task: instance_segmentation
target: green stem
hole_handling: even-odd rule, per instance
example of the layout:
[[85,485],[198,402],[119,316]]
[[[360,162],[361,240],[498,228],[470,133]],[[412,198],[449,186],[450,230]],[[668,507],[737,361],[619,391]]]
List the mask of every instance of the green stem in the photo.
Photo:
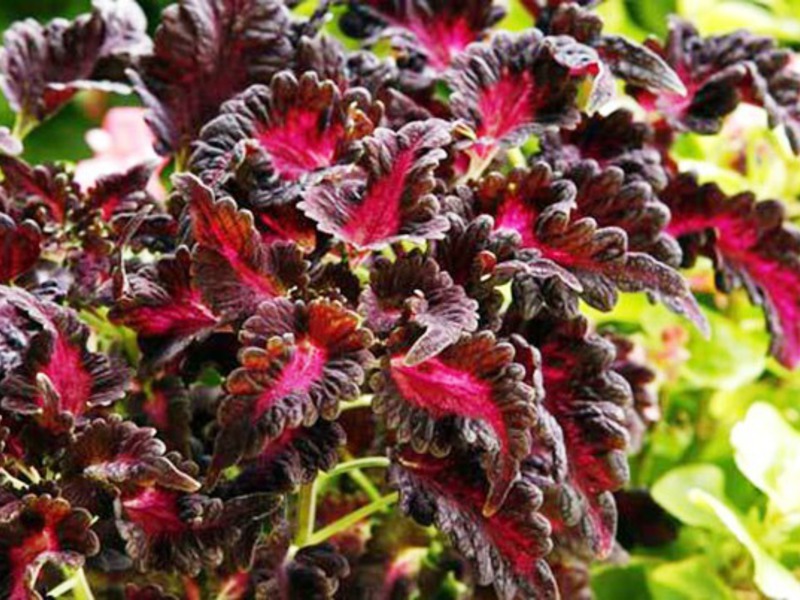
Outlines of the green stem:
[[388,458],[381,456],[374,456],[355,459],[350,460],[339,464],[326,473],[325,477],[334,477],[357,469],[376,468],[387,468],[390,463]]
[[89,584],[86,578],[83,568],[80,568],[75,571],[66,579],[47,593],[47,598],[57,598],[71,591],[74,600],[95,600]]
[[338,465],[319,478],[323,480],[319,488],[323,489],[331,479],[343,474],[347,474],[365,493],[371,501],[378,500],[381,496],[381,492],[369,478],[363,473],[362,469],[371,468],[387,468],[389,465],[389,460],[385,457],[368,457],[348,460]]
[[457,184],[465,184],[472,180],[476,181],[480,179],[486,170],[491,164],[497,154],[497,149],[494,149],[482,158],[475,153],[471,153],[470,160],[470,165],[466,173],[461,176],[457,182]]
[[384,496],[357,510],[343,517],[309,536],[305,543],[308,546],[319,544],[339,533],[348,529],[363,520],[374,514],[382,511],[386,508],[396,503],[399,498],[399,494],[396,492]]
[[23,490],[29,488],[28,484],[21,480],[13,476],[4,469],[0,469],[0,480],[7,482],[17,489]]
[[29,133],[33,131],[39,123],[37,119],[30,117],[23,111],[16,114],[16,116],[12,131],[12,135],[21,142],[27,137]]
[[348,472],[348,476],[358,485],[371,501],[378,500],[381,496],[380,490],[375,485],[360,469],[355,469]]
[[174,158],[174,173],[181,173],[186,171],[188,163],[190,156],[190,149],[187,147],[182,147],[175,153]]
[[373,394],[367,394],[361,396],[357,399],[351,402],[342,403],[341,408],[342,412],[355,409],[371,406],[373,398]]
[[57,598],[72,590],[77,584],[76,580],[77,579],[73,576],[65,580],[55,587],[50,590],[47,594],[47,598]]
[[295,545],[301,547],[307,544],[307,540],[312,536],[316,518],[316,506],[317,484],[320,478],[316,478],[312,483],[302,486],[300,490],[297,511],[297,529],[295,533]]
[[29,468],[21,464],[16,464],[18,470],[28,478],[31,483],[35,485],[41,483],[41,478],[38,472],[34,466]]
[[74,577],[76,584],[73,591],[74,600],[95,600],[89,584],[86,578],[83,568],[79,568]]

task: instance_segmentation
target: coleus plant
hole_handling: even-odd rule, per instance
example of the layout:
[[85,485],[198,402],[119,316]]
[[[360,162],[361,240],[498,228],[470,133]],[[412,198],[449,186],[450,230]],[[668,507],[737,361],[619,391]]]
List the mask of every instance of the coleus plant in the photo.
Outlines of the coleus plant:
[[[603,33],[603,23],[585,2],[526,1],[537,27],[517,34],[501,31],[504,9],[490,0],[379,0],[322,2],[303,18],[280,0],[183,0],[165,9],[151,42],[142,12],[133,0],[95,0],[92,12],[71,21],[17,23],[6,32],[0,55],[0,84],[18,118],[14,130],[0,129],[0,468],[0,595],[17,600],[90,587],[106,598],[400,598],[448,587],[454,571],[467,588],[505,598],[586,598],[588,564],[614,552],[617,517],[614,495],[627,481],[627,456],[659,413],[648,366],[637,361],[630,340],[594,330],[581,308],[611,311],[621,293],[644,293],[707,330],[704,311],[679,269],[710,258],[722,293],[743,286],[764,312],[773,337],[772,354],[789,369],[800,362],[800,237],[784,220],[781,204],[743,194],[729,198],[716,186],[679,171],[670,149],[683,131],[714,134],[739,102],[760,105],[797,148],[800,79],[784,49],[745,32],[703,39],[689,24],[674,20],[667,41],[641,44]],[[146,108],[157,151],[172,163],[171,194],[163,201],[147,191],[156,163],[136,165],[81,187],[69,162],[33,166],[22,159],[26,134],[84,89],[136,93]],[[350,41],[349,50],[326,32],[333,13]],[[638,110],[622,109],[616,79],[622,79]]]

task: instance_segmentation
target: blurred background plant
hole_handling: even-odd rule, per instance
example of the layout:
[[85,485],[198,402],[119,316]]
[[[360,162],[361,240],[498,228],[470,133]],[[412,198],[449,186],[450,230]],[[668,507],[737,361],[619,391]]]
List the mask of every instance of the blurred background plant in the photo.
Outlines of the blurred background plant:
[[[659,370],[648,391],[657,396],[648,433],[631,460],[631,488],[620,493],[620,549],[608,562],[594,566],[593,588],[598,599],[672,600],[747,599],[763,598],[800,599],[800,402],[800,372],[791,374],[767,355],[768,337],[760,311],[751,307],[743,292],[725,297],[715,294],[710,264],[700,264],[692,273],[693,286],[707,310],[713,333],[708,341],[662,307],[650,304],[643,296],[627,296],[611,314],[592,313],[596,326],[603,331],[633,334],[637,346],[631,352],[644,353]],[[776,198],[785,202],[790,217],[800,220],[800,159],[792,155],[781,133],[769,131],[763,110],[742,106],[718,136],[681,135],[675,156],[682,168],[696,171],[703,180],[716,180],[727,193],[751,190],[760,198]],[[608,0],[600,8],[607,30],[641,40],[649,35],[664,36],[670,13],[690,18],[704,34],[726,33],[742,27],[780,39],[787,46],[800,48],[800,0]],[[103,126],[103,118],[111,106],[131,104],[136,101],[87,92],[26,139],[25,158],[37,163],[68,155],[84,160],[101,154],[102,136],[87,133]],[[17,19],[31,17],[42,20],[74,16],[87,9],[90,0],[31,0],[0,2],[0,32]],[[518,31],[531,25],[530,15],[515,0],[511,0],[504,28]],[[169,0],[139,0],[152,22]],[[0,125],[11,125],[12,114],[0,97]],[[313,10],[314,0],[299,3],[298,11]]]

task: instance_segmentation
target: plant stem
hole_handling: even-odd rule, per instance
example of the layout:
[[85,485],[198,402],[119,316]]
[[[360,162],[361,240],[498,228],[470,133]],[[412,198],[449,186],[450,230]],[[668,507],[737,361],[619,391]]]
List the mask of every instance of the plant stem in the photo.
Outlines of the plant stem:
[[14,487],[21,490],[26,489],[29,487],[27,483],[13,476],[4,469],[0,469],[0,481],[4,481],[10,483]]
[[341,518],[309,536],[304,545],[314,545],[322,543],[331,537],[349,528],[363,520],[397,502],[399,497],[399,493],[395,492],[382,497],[359,509]]
[[25,111],[20,111],[16,116],[11,135],[21,142],[27,137],[29,133],[35,129],[39,121],[26,115]]
[[301,547],[307,544],[308,539],[312,536],[316,518],[316,506],[317,484],[319,477],[312,482],[301,487],[299,494],[297,510],[297,529],[295,533],[295,545]]
[[360,469],[355,469],[348,472],[348,476],[358,485],[371,501],[378,500],[381,496],[380,490],[375,485]]
[[47,593],[47,598],[57,598],[71,591],[74,600],[95,600],[89,584],[86,578],[83,568],[80,568],[75,571],[66,579]]
[[86,578],[85,573],[83,568],[79,568],[75,574],[74,577],[76,584],[73,590],[73,595],[75,600],[95,600],[89,584]]
[[479,180],[486,170],[491,164],[497,154],[497,149],[492,149],[494,150],[488,151],[486,155],[482,157],[474,152],[468,152],[470,155],[470,165],[466,173],[465,173],[458,179],[457,184],[465,184],[472,180]]
[[77,584],[75,576],[73,575],[67,579],[62,582],[58,585],[47,592],[47,598],[57,598],[72,590]]
[[357,399],[351,402],[342,403],[341,408],[342,412],[346,411],[371,406],[372,402],[373,396],[372,394],[366,394],[361,396]]
[[28,468],[20,463],[16,465],[20,472],[26,476],[33,485],[41,483],[41,478],[38,472],[35,467]]
[[174,160],[174,173],[181,173],[187,171],[187,166],[190,156],[190,149],[187,147],[182,147],[175,153]]
[[381,496],[380,491],[370,479],[363,473],[362,469],[371,468],[385,468],[389,466],[389,460],[385,457],[369,457],[353,459],[345,453],[345,458],[350,459],[345,462],[341,463],[320,478],[322,481],[321,490],[332,479],[343,474],[347,474],[366,494],[371,501],[378,500]]
[[367,457],[349,460],[339,464],[328,472],[324,477],[334,477],[357,469],[376,468],[387,468],[390,463],[388,458],[381,456],[375,456],[373,457]]

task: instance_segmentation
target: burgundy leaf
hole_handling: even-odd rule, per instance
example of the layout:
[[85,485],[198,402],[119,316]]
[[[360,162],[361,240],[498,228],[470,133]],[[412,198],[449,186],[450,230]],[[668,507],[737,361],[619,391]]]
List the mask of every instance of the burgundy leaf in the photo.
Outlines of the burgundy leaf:
[[629,180],[643,180],[659,191],[667,185],[667,174],[661,162],[661,154],[654,144],[654,132],[647,123],[636,121],[631,111],[619,109],[605,116],[598,114],[584,117],[574,130],[561,130],[557,132],[546,132],[541,139],[543,159],[550,163],[555,170],[561,172],[584,160],[590,159],[596,161],[602,168],[613,166],[621,168]]
[[603,22],[600,16],[574,2],[563,2],[554,7],[554,11],[548,15],[544,23],[537,22],[537,27],[550,35],[558,35],[574,37],[578,41],[594,48],[602,59],[604,65],[616,76],[628,83],[654,91],[663,91],[681,95],[687,93],[680,79],[659,55],[648,48],[616,35],[602,35]]
[[263,300],[283,295],[302,281],[306,267],[301,250],[292,244],[277,243],[267,246],[261,239],[254,227],[252,212],[238,210],[234,201],[227,197],[215,201],[213,192],[192,175],[182,175],[176,179],[176,185],[188,202],[192,218],[192,227],[196,244],[193,254],[193,266],[196,285],[200,290],[204,301],[217,313],[236,317],[249,313]]
[[71,477],[80,477],[116,486],[123,485],[150,487],[156,484],[165,488],[188,492],[198,491],[200,483],[180,470],[166,456],[166,445],[156,437],[155,429],[140,427],[113,414],[105,419],[94,420],[81,430],[67,450],[61,466],[63,476],[68,482]]
[[[586,111],[592,113],[616,95],[616,86],[612,73],[615,61],[601,60],[601,49],[605,40],[602,34],[603,23],[600,17],[576,4],[570,2],[551,7],[555,10],[538,18],[536,24],[538,30],[550,36],[557,36],[568,43],[577,42],[593,49],[597,52],[597,61],[591,64],[591,72],[594,76],[591,89],[586,97]],[[653,55],[656,61],[661,62],[666,72],[671,72],[657,55]],[[628,46],[636,46],[630,42]]]
[[364,285],[357,275],[353,272],[346,260],[341,260],[321,263],[312,268],[310,275],[310,286],[322,296],[336,299],[349,308],[356,309]]
[[255,140],[246,140],[235,145],[230,154],[230,164],[224,173],[220,174],[217,183],[211,182],[219,195],[227,195],[235,198],[240,208],[253,212],[255,226],[265,244],[270,245],[279,242],[287,242],[297,244],[305,253],[311,253],[318,245],[318,233],[314,222],[307,218],[297,207],[305,184],[284,181],[276,174],[268,156]]
[[5,32],[0,57],[0,85],[12,108],[26,124],[44,120],[54,114],[80,90],[91,89],[128,93],[128,86],[108,79],[109,64],[116,60],[125,62],[150,51],[150,41],[146,33],[146,21],[142,10],[134,0],[101,1],[94,0],[92,13],[82,15],[72,22],[59,18],[44,26],[31,19],[16,23]]
[[343,27],[348,34],[358,37],[369,37],[371,42],[381,37],[388,37],[397,51],[411,55],[421,54],[434,74],[440,74],[452,65],[453,58],[465,50],[468,45],[483,38],[491,27],[503,18],[506,11],[492,0],[469,0],[465,1],[443,0],[413,0],[409,2],[402,0],[369,0],[362,3],[351,2],[348,13],[343,16]]
[[[451,211],[448,216],[451,224],[444,239],[433,242],[432,254],[436,259],[441,269],[449,274],[457,285],[461,285],[470,297],[478,300],[481,323],[492,329],[496,328],[504,302],[503,294],[497,288],[508,283],[515,270],[513,262],[515,247],[511,243],[503,244],[494,239],[492,218],[487,215],[481,215],[470,221]],[[458,198],[455,203],[463,209],[463,198]],[[452,210],[459,210],[455,207],[447,206]]]
[[282,523],[272,530],[267,538],[256,546],[253,556],[252,565],[246,565],[228,579],[229,583],[235,585],[241,594],[240,598],[307,598],[317,600],[332,600],[339,587],[339,580],[349,576],[349,562],[329,543],[303,547],[294,552],[290,550],[292,539],[288,524]]
[[661,409],[657,392],[653,385],[657,376],[656,372],[647,364],[643,349],[635,344],[632,339],[619,335],[604,332],[604,336],[614,344],[616,349],[616,358],[611,368],[628,382],[632,392],[633,401],[632,405],[626,409],[626,423],[629,433],[631,453],[638,453],[641,449],[645,434],[652,425],[661,419]]
[[[2,184],[10,198],[23,207],[25,216],[35,217],[40,227],[50,221],[60,224],[64,223],[68,214],[75,210],[80,202],[80,190],[70,174],[66,172],[63,166],[54,165],[30,166],[21,159],[0,155],[0,168],[5,176]],[[41,206],[48,218],[42,218],[36,210]]]
[[493,584],[499,598],[506,600],[521,597],[552,599],[559,597],[554,580],[544,557],[552,548],[549,523],[538,511],[542,502],[541,493],[533,486],[514,485],[501,509],[492,515],[486,515],[482,508],[488,486],[478,465],[464,457],[435,458],[406,450],[398,454],[390,470],[390,482],[401,493],[401,509],[424,526],[434,525],[449,537],[455,548],[474,564],[478,583],[482,585]]
[[97,211],[104,222],[111,222],[114,216],[136,214],[150,199],[146,189],[155,169],[156,164],[146,162],[119,173],[109,175],[99,178],[89,191],[82,210]]
[[357,398],[364,377],[363,367],[370,358],[367,348],[373,343],[370,332],[360,327],[357,315],[343,308],[339,303],[326,300],[316,300],[308,304],[278,299],[261,304],[255,315],[246,322],[240,337],[245,348],[240,353],[241,367],[229,375],[226,382],[228,394],[220,406],[217,418],[220,428],[206,485],[212,485],[221,470],[238,462],[242,457],[253,458],[270,450],[270,444],[288,428],[313,425],[319,417],[332,421],[338,414],[340,401]]
[[42,236],[40,228],[32,220],[26,220],[18,224],[8,215],[0,213],[0,284],[5,284],[29,270],[38,261],[42,243]]
[[193,285],[190,274],[191,256],[186,247],[180,247],[173,257],[166,256],[126,277],[122,294],[108,315],[111,320],[131,328],[138,334],[138,340],[147,355],[156,363],[169,360],[186,348],[192,341],[208,334],[217,323],[218,319],[202,300],[200,291]]
[[143,60],[140,68],[132,76],[137,92],[151,112],[147,120],[157,136],[157,150],[163,154],[187,149],[203,125],[216,115],[221,104],[254,83],[267,83],[275,73],[288,65],[292,51],[290,35],[290,14],[280,0],[186,0],[166,8],[155,36],[155,53]]
[[24,362],[0,383],[0,393],[4,409],[23,415],[32,415],[42,427],[56,431],[68,430],[76,419],[82,419],[92,408],[109,405],[124,396],[128,378],[125,370],[113,365],[106,355],[91,352],[86,348],[90,331],[72,310],[30,300],[45,317],[42,322],[43,329],[32,338],[25,355]]
[[563,177],[576,185],[576,216],[593,218],[600,227],[619,227],[627,233],[629,250],[651,254],[655,258],[672,266],[681,265],[681,249],[677,242],[667,232],[667,226],[671,217],[670,209],[654,194],[650,185],[642,181],[627,181],[623,170],[615,166],[600,168],[594,160],[588,160],[574,164],[563,173]]
[[[609,310],[616,304],[618,290],[624,292],[647,291],[659,298],[671,309],[692,319],[703,332],[707,325],[687,284],[674,269],[643,252],[632,251],[626,230],[646,225],[627,222],[627,216],[620,224],[609,220],[609,226],[602,226],[595,218],[583,215],[580,207],[613,200],[608,198],[597,199],[586,195],[591,192],[616,193],[622,190],[584,188],[579,192],[574,183],[567,179],[556,179],[547,164],[539,163],[527,171],[515,170],[506,177],[494,173],[484,178],[478,191],[477,201],[481,211],[494,215],[494,226],[499,235],[510,235],[517,240],[520,248],[519,260],[528,264],[528,276],[534,280],[549,279],[559,282],[556,294],[563,296],[565,288],[600,310]],[[560,303],[550,299],[551,309]]]
[[448,77],[448,82],[453,91],[450,102],[453,115],[471,125],[485,152],[495,149],[498,144],[513,145],[521,143],[528,135],[557,127],[574,128],[580,118],[577,96],[581,84],[587,77],[598,72],[599,58],[594,50],[565,37],[544,37],[536,29],[517,35],[497,33],[490,42],[473,45],[456,59],[454,67]]
[[663,46],[653,40],[649,42],[651,49],[662,56],[678,74],[688,92],[685,96],[673,93],[659,94],[634,86],[630,90],[646,110],[657,112],[674,128],[705,134],[717,133],[721,128],[724,117],[731,113],[739,103],[744,102],[762,106],[767,112],[771,126],[785,125],[792,147],[797,151],[800,141],[800,110],[797,105],[800,94],[800,76],[790,67],[791,51],[777,48],[774,40],[742,31],[703,38],[693,26],[679,18],[672,18],[667,39]]
[[355,165],[335,167],[325,175],[320,183],[307,191],[299,207],[308,217],[317,222],[318,228],[359,249],[379,249],[399,240],[421,241],[440,238],[447,225],[447,220],[438,214],[439,208],[438,201],[432,193],[435,184],[434,171],[446,156],[445,148],[451,141],[448,124],[440,119],[408,124],[397,132],[381,128],[362,140],[364,154]]
[[43,598],[35,589],[40,570],[48,564],[60,567],[78,568],[83,565],[84,557],[96,554],[99,548],[98,538],[90,529],[92,515],[81,509],[73,509],[66,500],[45,494],[39,496],[30,494],[17,501],[13,501],[0,507],[2,514],[0,521],[0,595],[10,600],[26,600]]
[[[297,78],[288,70],[275,75],[270,86],[255,85],[223,105],[220,115],[202,129],[191,162],[192,167],[209,185],[219,180],[228,168],[237,145],[247,142],[256,147],[263,155],[261,168],[266,173],[258,178],[267,182],[268,188],[261,192],[274,191],[283,182],[295,182],[321,169],[328,167],[353,154],[352,141],[371,133],[381,118],[381,106],[373,104],[368,93],[361,89],[351,89],[342,93],[333,81],[320,81],[316,73],[308,72]],[[268,176],[274,172],[278,182]]]
[[478,326],[478,303],[468,297],[461,286],[455,284],[447,273],[441,271],[436,261],[417,250],[400,256],[394,262],[381,256],[374,260],[370,275],[370,285],[361,295],[359,310],[365,317],[367,326],[377,334],[386,335],[401,322],[409,322],[424,328],[426,332],[417,340],[405,356],[406,364],[413,366],[435,356],[460,338],[461,334],[475,331]]
[[717,284],[723,292],[739,286],[745,287],[754,303],[764,307],[767,322],[773,335],[771,353],[790,369],[800,363],[800,245],[800,237],[795,229],[784,222],[784,209],[782,204],[776,201],[757,202],[752,194],[746,193],[728,197],[714,184],[700,185],[693,175],[682,175],[671,182],[661,197],[673,212],[668,231],[680,241],[684,251],[684,266],[692,265],[699,254],[711,258],[717,270]]
[[0,331],[0,381],[8,373],[15,369],[23,363],[32,338],[45,327],[50,325],[50,320],[43,310],[41,303],[35,297],[21,289],[0,285],[0,320],[4,324]]
[[573,5],[577,5],[581,7],[592,7],[598,4],[601,0],[522,0],[523,5],[536,20],[536,27],[542,29],[547,29],[549,23],[552,19],[554,14],[561,9]]
[[[563,433],[567,464],[566,481],[554,481],[562,499],[558,503],[561,515],[548,514],[556,532],[562,535],[570,535],[570,528],[580,542],[599,555],[606,556],[613,546],[616,521],[612,492],[624,485],[628,477],[627,455],[629,440],[626,425],[626,409],[632,405],[631,390],[626,380],[614,370],[615,348],[611,343],[589,332],[586,320],[582,318],[566,321],[545,318],[528,322],[521,330],[522,335],[541,351],[541,365],[545,398],[543,405],[559,425]],[[529,459],[526,468],[532,466]]]
[[125,541],[127,552],[140,570],[155,570],[176,571],[195,577],[203,568],[216,567],[222,562],[224,550],[239,542],[245,530],[260,524],[280,507],[280,498],[266,494],[253,494],[230,499],[225,501],[196,494],[185,494],[156,486],[152,487],[136,488],[120,497],[116,504],[118,530]]
[[255,492],[286,493],[296,491],[300,485],[308,484],[315,479],[320,471],[326,471],[334,467],[338,461],[338,451],[345,441],[345,430],[336,422],[318,420],[314,425],[307,427],[286,428],[279,436],[267,442],[258,455],[251,459],[240,463],[240,472],[232,481],[222,485],[220,493],[226,496],[242,495]]
[[681,97],[687,93],[684,83],[659,55],[645,46],[635,43],[624,37],[607,35],[602,37],[596,48],[601,57],[616,76],[629,84],[660,93],[671,93]]
[[301,36],[296,45],[292,68],[296,75],[300,76],[307,72],[314,72],[323,80],[332,80],[340,90],[344,91],[351,85],[351,75],[348,63],[349,55],[343,44],[336,38],[322,33],[312,36]]
[[384,358],[381,371],[373,378],[372,385],[375,392],[372,408],[383,417],[388,427],[395,430],[400,443],[410,442],[418,452],[430,452],[438,456],[445,455],[459,438],[487,450],[486,464],[491,484],[485,503],[486,512],[495,512],[500,507],[518,472],[519,463],[529,452],[531,441],[530,429],[537,424],[536,389],[522,382],[524,370],[514,363],[514,350],[511,345],[497,342],[490,332],[481,332],[463,338],[434,357],[413,365],[407,363],[407,349],[400,348]]
[[168,376],[154,380],[149,389],[129,396],[126,403],[129,416],[138,423],[154,427],[158,432],[159,437],[167,446],[169,450],[176,451],[185,456],[190,456],[190,440],[192,421],[192,400],[186,387],[180,378],[173,376]]

